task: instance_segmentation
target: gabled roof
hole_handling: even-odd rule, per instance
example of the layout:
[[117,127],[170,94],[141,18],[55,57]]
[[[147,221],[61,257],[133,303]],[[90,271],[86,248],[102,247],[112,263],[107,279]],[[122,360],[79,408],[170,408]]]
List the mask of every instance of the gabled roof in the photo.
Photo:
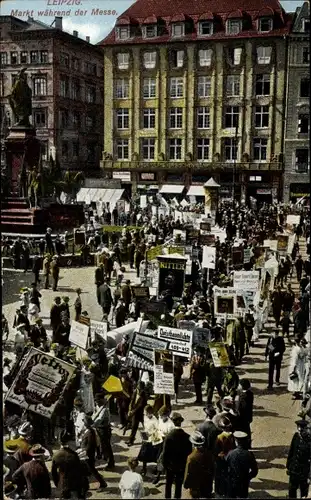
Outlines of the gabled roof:
[[[191,19],[195,24],[199,19],[203,19],[203,14],[207,13],[211,19],[217,18],[223,26],[226,19],[234,14],[240,18],[244,16],[252,20],[255,26],[255,20],[259,13],[265,11],[277,14],[278,21],[273,30],[269,32],[269,36],[282,36],[289,31],[290,19],[286,14],[278,0],[229,0],[198,0],[194,1],[184,0],[136,0],[118,19],[116,24],[120,25],[120,20],[126,17],[133,23],[141,23],[142,15],[144,19],[151,17],[160,18],[164,20],[168,25],[172,22],[181,22],[187,19]],[[243,38],[267,36],[267,34],[259,34],[250,24],[250,28],[238,34],[239,38]],[[105,39],[98,43],[98,45],[114,45],[119,43],[115,36],[114,28]],[[172,41],[168,32],[153,40],[149,39],[147,43],[166,43]],[[218,30],[211,36],[211,40],[224,39],[227,37],[224,31]],[[187,33],[183,38],[184,42],[198,39],[195,29],[193,33]],[[138,36],[131,39],[131,44],[146,43],[146,40]]]
[[152,15],[147,17],[143,20],[141,24],[156,24],[157,22],[157,18],[154,14]]
[[27,22],[29,25],[26,29],[27,31],[38,30],[55,28],[52,26],[50,26],[40,21],[36,20],[31,20],[30,22],[29,18]]
[[232,11],[227,15],[227,19],[241,19],[245,16],[243,16],[243,12],[239,9],[238,9],[234,11]]
[[305,19],[309,19],[310,17],[310,5],[308,1],[304,2],[302,6],[297,8],[295,13],[292,31],[294,33],[302,32],[302,20]]

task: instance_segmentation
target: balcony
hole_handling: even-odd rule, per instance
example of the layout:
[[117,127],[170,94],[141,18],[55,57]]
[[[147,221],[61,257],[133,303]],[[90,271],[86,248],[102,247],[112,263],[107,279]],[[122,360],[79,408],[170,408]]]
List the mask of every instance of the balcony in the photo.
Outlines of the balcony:
[[192,172],[205,170],[217,172],[225,171],[229,172],[234,170],[239,171],[276,171],[281,172],[283,169],[283,164],[280,162],[267,162],[263,163],[253,162],[238,162],[234,163],[218,162],[213,162],[209,163],[205,162],[181,161],[180,162],[168,161],[156,161],[152,162],[136,161],[125,161],[103,160],[99,163],[103,170],[144,171],[149,171],[149,172],[162,170],[179,171],[181,169]]

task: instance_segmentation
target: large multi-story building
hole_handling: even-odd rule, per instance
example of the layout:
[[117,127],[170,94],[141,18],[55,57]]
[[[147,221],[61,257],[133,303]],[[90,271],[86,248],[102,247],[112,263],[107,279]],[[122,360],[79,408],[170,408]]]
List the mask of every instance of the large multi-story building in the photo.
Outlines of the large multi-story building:
[[42,145],[42,158],[46,161],[51,156],[58,159],[62,169],[69,169],[91,171],[98,169],[103,145],[103,115],[97,111],[103,106],[103,58],[101,49],[89,43],[89,38],[83,41],[75,30],[72,35],[62,31],[62,18],[55,18],[53,28],[31,18],[27,22],[11,16],[0,16],[1,39],[0,43],[1,57],[0,102],[1,106],[1,136],[2,144],[13,121],[12,113],[9,104],[8,98],[17,75],[22,68],[26,68],[28,83],[32,89],[32,122],[37,131],[37,136]]
[[141,184],[202,184],[212,176],[220,183],[220,195],[245,200],[251,196],[267,202],[282,198],[282,183],[286,70],[286,36],[289,31],[291,19],[276,0],[249,0],[242,3],[222,0],[205,2],[169,2],[165,0],[137,1],[119,17],[113,30],[99,45],[104,49],[104,70],[105,74],[104,107],[105,122],[112,125],[105,128],[103,160],[101,164],[107,176],[119,179],[124,183],[131,183],[135,191]]
[[297,199],[310,194],[310,181],[309,177],[310,165],[310,145],[309,141],[310,125],[310,109],[309,105],[310,97],[310,9],[309,2],[305,2],[301,7],[297,9],[292,28],[291,33],[288,39],[288,53],[286,99],[285,138],[284,161],[284,201],[297,201]]

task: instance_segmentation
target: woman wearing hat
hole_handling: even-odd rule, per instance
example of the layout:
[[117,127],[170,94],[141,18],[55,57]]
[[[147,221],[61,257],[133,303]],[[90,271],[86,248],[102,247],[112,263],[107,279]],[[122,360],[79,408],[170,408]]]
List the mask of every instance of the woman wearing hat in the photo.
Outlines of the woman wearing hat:
[[211,498],[212,496],[214,475],[215,471],[215,460],[213,452],[205,447],[205,438],[199,431],[195,431],[190,437],[190,441],[194,447],[192,453],[188,456],[186,466],[184,481],[184,488],[190,490],[191,498]]
[[310,471],[311,457],[311,441],[310,434],[308,430],[308,423],[304,420],[296,420],[297,431],[294,435],[291,443],[286,465],[287,473],[289,476],[289,498],[297,498],[297,490],[300,488],[301,498],[307,498],[308,496]]
[[27,491],[27,497],[32,500],[35,499],[50,498],[51,494],[51,484],[48,470],[44,462],[49,456],[48,451],[39,444],[35,444],[29,451],[29,455],[31,456],[32,460],[22,465],[12,476],[13,482],[17,482],[24,481]]
[[152,484],[156,484],[160,481],[160,477],[163,470],[162,458],[163,448],[163,443],[165,439],[169,432],[175,428],[173,421],[169,417],[171,411],[169,407],[163,405],[158,412],[158,431],[161,437],[161,443],[157,463],[157,475]]

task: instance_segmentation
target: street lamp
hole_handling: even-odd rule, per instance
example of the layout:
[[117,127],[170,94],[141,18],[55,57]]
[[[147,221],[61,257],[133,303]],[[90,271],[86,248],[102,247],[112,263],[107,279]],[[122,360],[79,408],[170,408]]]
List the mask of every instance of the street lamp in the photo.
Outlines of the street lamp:
[[235,196],[235,178],[236,166],[238,147],[238,140],[237,135],[238,137],[239,116],[237,118],[235,130],[234,147],[234,154],[233,173],[233,177],[232,194],[232,198],[233,206],[234,208]]

